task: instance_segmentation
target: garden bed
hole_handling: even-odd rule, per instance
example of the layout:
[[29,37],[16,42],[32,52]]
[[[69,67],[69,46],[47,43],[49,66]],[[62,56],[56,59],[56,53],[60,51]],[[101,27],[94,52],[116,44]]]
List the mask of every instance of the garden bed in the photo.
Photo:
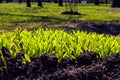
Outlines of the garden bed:
[[[89,4],[83,5],[78,5],[78,10],[81,14],[77,13],[73,13],[76,15],[60,15],[64,10],[65,6],[61,7],[53,3],[44,3],[44,8],[35,7],[38,3],[33,3],[31,8],[25,8],[25,2],[20,5],[16,3],[9,3],[5,4],[1,4],[0,9],[0,22],[1,20],[0,27],[0,65],[0,80],[120,80],[120,23],[120,10],[116,9],[110,8],[110,5],[102,5],[97,7],[93,5]],[[69,12],[64,12],[64,14],[72,14]],[[21,29],[15,29],[19,27]],[[42,28],[43,29],[37,29]]]
[[8,69],[7,73],[6,70],[3,66],[3,64],[1,58],[0,59],[0,79],[9,80],[45,80],[119,80],[120,78],[120,55],[117,54],[105,57],[106,58],[101,59],[97,53],[91,52],[86,51],[86,52],[80,55],[79,56],[76,60],[73,59],[63,58],[59,64],[57,61],[58,59],[55,57],[57,56],[45,54],[40,57],[31,57],[31,62],[27,62],[26,64],[21,63],[23,62],[23,57],[24,51],[22,51],[18,54],[16,58],[11,58],[10,54],[8,49],[4,47],[1,48],[2,52],[7,64],[7,71]]
[[[8,50],[7,48],[2,46],[1,51],[2,53],[0,59],[0,80],[32,80],[62,80],[119,80],[120,78],[120,64],[119,45],[120,45],[119,41],[120,27],[119,25],[105,24],[98,25],[94,24],[83,24],[82,26],[72,27],[63,27],[58,29],[64,29],[65,31],[61,30],[41,29],[35,30],[34,32],[25,30],[22,31],[17,29],[16,30],[12,32],[8,32],[1,34],[0,41],[1,45],[6,45],[10,48]],[[63,48],[62,50],[61,47],[59,51],[59,46],[64,47],[64,50],[72,52],[74,52],[77,48],[79,52],[79,48],[83,49],[83,53],[73,53],[75,54],[62,52]],[[48,55],[53,53],[47,53],[50,51],[54,50],[54,45],[56,48],[56,54],[50,55]],[[35,54],[40,56],[32,56],[31,57],[32,52]],[[43,49],[44,51],[42,52],[38,51],[37,50],[38,49]],[[49,50],[47,52],[43,52],[47,50],[43,48],[45,47]],[[18,54],[17,52],[17,48],[19,51],[19,47],[21,49]],[[97,50],[98,48],[98,52],[94,52],[91,50]],[[15,56],[11,53],[17,54],[15,58],[12,57]],[[71,58],[71,56],[77,56],[76,58]],[[58,44],[52,45],[55,41]],[[85,40],[85,44],[81,44],[80,46],[77,44],[84,43]],[[86,51],[89,50],[87,47],[91,48],[89,49],[92,51]],[[63,56],[59,62],[59,58]],[[89,33],[91,32],[97,32],[95,33]],[[75,41],[76,38],[79,41]],[[23,41],[23,44],[19,43]],[[37,49],[34,52],[33,49]],[[67,55],[64,58],[63,55]],[[110,34],[108,35],[103,35],[105,34]],[[78,36],[82,37],[80,38],[80,40]],[[30,50],[27,52],[28,48]],[[28,55],[28,53],[31,53],[31,54]],[[79,56],[76,55],[80,54]],[[61,53],[58,52],[61,51]],[[78,31],[73,31],[76,30]],[[82,32],[85,31],[87,32]],[[69,32],[71,33],[66,33]],[[98,33],[100,34],[95,34]],[[110,36],[113,35],[115,36]],[[38,41],[39,43],[36,42]]]

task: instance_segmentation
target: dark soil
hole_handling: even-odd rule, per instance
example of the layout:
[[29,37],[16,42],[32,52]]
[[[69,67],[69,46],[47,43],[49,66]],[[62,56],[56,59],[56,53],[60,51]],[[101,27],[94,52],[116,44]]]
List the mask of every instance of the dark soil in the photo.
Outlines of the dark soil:
[[104,24],[98,25],[94,24],[90,25],[92,24],[87,24],[83,25],[80,29],[80,30],[84,30],[88,32],[95,32],[100,34],[104,34],[115,35],[119,35],[120,33],[120,25],[110,24]]
[[[11,28],[7,30],[14,31],[12,30],[16,29],[16,27],[17,25],[19,29],[20,27],[23,31],[25,29],[33,31],[34,30],[36,30],[42,27],[43,28],[49,28],[54,30],[59,29],[66,30],[64,31],[70,32],[74,30],[78,30],[90,32],[95,32],[99,34],[111,35],[115,36],[120,34],[120,21],[89,21],[91,20],[86,21],[70,20],[67,21],[61,20],[63,22],[57,23],[50,23],[49,21],[49,24],[45,23],[45,22],[41,24],[36,23],[38,26],[31,28],[28,26],[32,26],[32,22],[31,24],[27,23],[23,23],[22,22],[22,26],[20,26],[21,23],[16,23],[15,25],[11,24],[12,25],[8,27]],[[0,33],[1,34],[5,32],[5,30],[1,30]],[[14,27],[14,28],[11,27],[15,26]],[[86,14],[81,14],[84,15]]]
[[8,49],[4,47],[3,46],[1,50],[6,61],[7,65],[8,72],[6,70],[3,63],[2,59],[0,57],[0,80],[120,80],[120,55],[117,54],[105,57],[106,58],[101,59],[97,53],[91,52],[86,51],[86,52],[81,54],[76,60],[72,59],[65,58],[61,60],[61,63],[58,63],[57,60],[59,60],[55,57],[57,56],[45,54],[40,57],[31,57],[31,62],[27,62],[26,64],[22,64],[24,56],[24,51],[21,50],[21,51],[17,56],[16,58],[11,58],[10,54]]
[[[98,34],[100,34],[111,35],[116,36],[120,34],[120,22],[118,21],[110,21],[112,22],[108,21],[103,22],[97,21],[99,22],[95,21],[97,22],[93,21],[87,21],[89,22],[85,21],[87,22],[82,21],[78,21],[74,20],[76,21],[72,21],[69,23],[65,23],[62,25],[59,24],[59,26],[42,26],[42,28],[49,28],[54,30],[59,29],[65,30],[65,31],[69,32],[77,30],[89,32],[87,33],[92,32],[94,32]],[[70,25],[67,25],[68,24]]]
[[76,12],[70,11],[64,11],[66,12],[62,12],[61,14],[70,15],[81,15],[79,12],[75,11]]
[[106,23],[102,24],[89,23],[91,24],[88,23],[86,23],[84,24],[71,27],[63,26],[65,27],[60,27],[60,29],[64,29],[65,31],[70,32],[74,30],[76,30],[85,31],[89,33],[90,32],[95,32],[99,34],[111,35],[115,36],[120,34],[120,24],[104,24]]

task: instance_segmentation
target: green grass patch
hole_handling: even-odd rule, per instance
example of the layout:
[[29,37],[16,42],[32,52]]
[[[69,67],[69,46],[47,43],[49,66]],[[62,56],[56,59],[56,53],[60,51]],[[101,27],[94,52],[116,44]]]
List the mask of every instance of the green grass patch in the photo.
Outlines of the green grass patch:
[[[62,12],[65,11],[65,5],[62,7],[58,6],[58,4],[50,3],[43,3],[43,8],[39,7],[37,7],[37,3],[32,3],[32,7],[28,8],[27,6],[26,8],[26,3],[19,4],[17,3],[1,3],[0,6],[0,27],[4,27],[0,29],[6,29],[14,27],[26,27],[26,25],[33,23],[34,23],[38,26],[37,27],[41,26],[41,24],[52,24],[52,25],[65,22],[68,21],[74,20],[91,21],[109,21],[113,20],[118,21],[120,20],[120,9],[118,8],[111,8],[110,5],[106,5],[102,4],[100,6],[96,6],[93,4],[78,4],[77,8],[78,10],[82,15],[61,15]],[[33,26],[35,25],[31,25],[29,26]]]

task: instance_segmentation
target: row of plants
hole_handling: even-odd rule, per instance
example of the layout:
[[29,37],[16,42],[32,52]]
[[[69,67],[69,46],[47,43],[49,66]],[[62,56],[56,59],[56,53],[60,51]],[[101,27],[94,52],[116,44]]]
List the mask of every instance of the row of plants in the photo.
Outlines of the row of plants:
[[[60,62],[62,58],[67,57],[75,59],[76,58],[81,54],[79,53],[83,53],[86,51],[93,51],[99,53],[100,56],[102,57],[114,54],[120,53],[120,35],[116,36],[105,35],[103,34],[89,33],[82,31],[74,31],[70,33],[68,33],[63,30],[59,30],[43,29],[39,29],[34,31],[30,31],[17,29],[12,32],[6,32],[0,35],[0,48],[4,47],[3,46],[8,48],[10,51],[11,56],[14,58],[16,57],[16,53],[17,55],[23,47],[25,59],[29,62],[31,61],[30,58],[32,56],[40,56],[43,54],[47,53],[50,55],[56,55],[58,59],[59,63]],[[0,52],[1,56],[2,54],[2,52]]]

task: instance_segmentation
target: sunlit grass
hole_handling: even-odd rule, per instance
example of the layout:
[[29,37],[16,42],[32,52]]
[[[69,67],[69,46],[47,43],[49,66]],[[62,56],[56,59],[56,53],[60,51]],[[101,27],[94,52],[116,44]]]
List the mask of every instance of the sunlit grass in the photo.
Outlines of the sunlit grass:
[[[44,22],[56,24],[62,22],[70,20],[74,20],[91,21],[108,21],[115,20],[119,21],[120,19],[120,9],[118,8],[114,8],[114,9],[109,6],[111,5],[106,5],[104,4],[103,6],[103,4],[99,6],[95,6],[94,4],[78,4],[77,9],[78,7],[78,12],[79,12],[83,15],[61,15],[62,12],[65,11],[65,4],[64,7],[61,7],[57,5],[59,4],[49,3],[43,3],[43,8],[39,7],[37,7],[37,3],[32,3],[32,7],[28,8],[27,6],[26,8],[26,3],[19,4],[17,3],[1,3],[0,6],[0,22],[1,24],[5,23],[3,24],[10,23],[33,23],[31,22],[46,23]],[[3,26],[1,25],[0,25],[1,28]],[[5,26],[7,26],[6,24]]]

